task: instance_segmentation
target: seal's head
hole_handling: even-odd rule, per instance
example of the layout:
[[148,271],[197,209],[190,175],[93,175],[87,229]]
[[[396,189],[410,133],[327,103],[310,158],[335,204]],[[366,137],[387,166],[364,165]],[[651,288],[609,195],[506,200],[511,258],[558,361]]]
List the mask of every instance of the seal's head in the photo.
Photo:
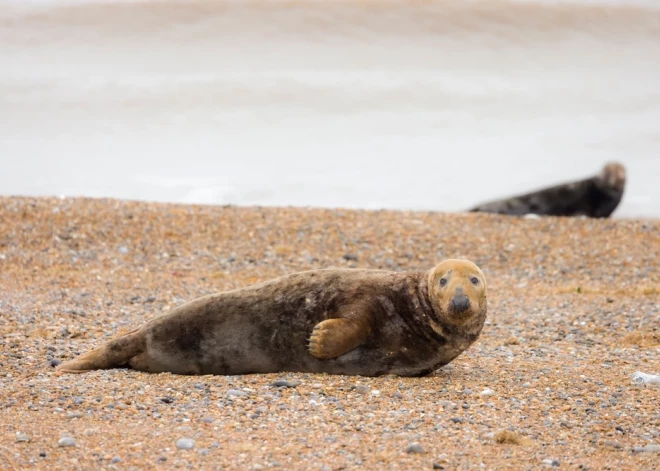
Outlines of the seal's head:
[[487,310],[486,281],[484,274],[478,266],[469,260],[450,259],[444,261],[431,270],[428,278],[430,299],[434,309],[442,322],[456,326],[463,326],[482,325],[485,319]]
[[626,172],[624,166],[616,162],[608,162],[603,168],[598,176],[598,180],[601,186],[611,188],[621,193],[624,189],[626,178]]

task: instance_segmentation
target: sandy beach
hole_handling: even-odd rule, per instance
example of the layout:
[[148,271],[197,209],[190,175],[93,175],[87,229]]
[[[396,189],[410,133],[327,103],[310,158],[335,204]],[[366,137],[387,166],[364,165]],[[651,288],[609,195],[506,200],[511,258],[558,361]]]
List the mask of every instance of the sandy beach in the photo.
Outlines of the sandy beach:
[[[660,222],[653,220],[586,220],[551,218],[531,219],[472,214],[324,209],[178,205],[111,200],[2,197],[0,201],[0,469],[280,469],[305,470],[376,469],[653,469],[660,455],[660,385],[637,385],[630,379],[635,371],[660,374]],[[442,258],[466,257],[481,265],[489,281],[489,317],[480,340],[456,360],[427,378],[372,378],[301,374],[223,376],[182,376],[140,373],[122,369],[56,377],[51,366],[131,329],[174,306],[202,295],[243,286],[294,271],[334,266],[427,270]],[[290,387],[272,386],[276,380],[287,380]]]

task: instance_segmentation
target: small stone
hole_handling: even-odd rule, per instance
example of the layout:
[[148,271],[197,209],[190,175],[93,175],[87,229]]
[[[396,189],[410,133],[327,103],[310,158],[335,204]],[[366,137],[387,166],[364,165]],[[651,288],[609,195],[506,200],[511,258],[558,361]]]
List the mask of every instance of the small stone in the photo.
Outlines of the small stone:
[[214,419],[210,417],[205,417],[201,419],[202,422],[207,423],[213,423],[214,421]]
[[119,463],[121,460],[121,458],[117,456],[116,456],[112,458],[111,463],[114,464]]
[[343,258],[347,261],[357,261],[358,259],[357,255],[349,253],[347,253],[343,255]]
[[443,470],[446,468],[441,463],[435,462],[433,464],[433,469],[438,470]]
[[403,398],[403,395],[398,391],[396,391],[393,395],[394,398],[401,399]]
[[480,392],[480,396],[486,396],[484,397],[492,396],[496,393],[491,389],[487,388]]
[[52,359],[50,362],[50,366],[53,367],[55,367],[61,364],[62,363],[61,360],[57,359]]
[[370,392],[369,388],[363,385],[356,385],[354,388],[356,392],[357,392],[360,394],[367,394]]
[[47,456],[46,452],[40,452],[39,455],[41,458],[45,458]]
[[462,423],[463,421],[463,419],[459,417],[454,417],[450,419],[452,422],[457,423]]
[[62,437],[58,442],[58,446],[61,447],[71,447],[75,446],[76,443],[74,439],[70,437]]
[[227,391],[227,396],[230,397],[247,397],[249,394],[247,392],[240,390],[235,389],[231,389]]
[[603,442],[603,446],[618,449],[622,449],[623,447],[624,446],[615,441],[610,440],[606,440],[608,441]]
[[160,399],[160,401],[166,404],[170,404],[174,402],[175,399],[171,397],[164,397]]
[[558,460],[552,459],[544,459],[543,461],[542,459],[542,464],[547,467],[558,467],[560,466],[560,462]]
[[371,393],[371,395],[375,397],[380,396],[381,393],[380,390],[372,390]]
[[660,453],[660,445],[658,444],[649,444],[642,447],[638,447],[640,452],[653,453]]
[[30,441],[30,437],[28,435],[18,432],[16,434],[16,442],[20,443],[24,442],[28,442]]
[[414,442],[409,444],[406,448],[406,453],[424,453],[424,449],[418,442]]
[[181,438],[176,441],[176,446],[178,449],[187,450],[194,448],[195,444],[195,440],[194,440],[190,438]]
[[83,417],[83,413],[77,412],[67,413],[67,418],[72,419],[78,418],[82,418]]
[[294,388],[301,384],[300,383],[299,381],[290,381],[282,379],[283,380],[278,380],[270,384],[273,387]]
[[76,397],[73,402],[74,402],[75,405],[79,405],[83,403],[84,401],[85,400],[81,397]]
[[632,381],[637,384],[660,384],[660,375],[650,374],[644,373],[640,371],[636,371],[632,376]]

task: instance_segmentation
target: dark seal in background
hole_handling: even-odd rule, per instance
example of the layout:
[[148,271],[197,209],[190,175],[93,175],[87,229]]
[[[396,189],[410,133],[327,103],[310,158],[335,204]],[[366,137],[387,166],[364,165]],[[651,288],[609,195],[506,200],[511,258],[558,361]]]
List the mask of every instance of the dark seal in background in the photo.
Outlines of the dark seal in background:
[[609,218],[621,201],[624,190],[626,178],[625,168],[621,164],[614,162],[607,163],[599,174],[594,177],[546,188],[529,193],[484,203],[469,210],[473,212],[482,212],[512,215],[521,215],[532,214],[552,216],[569,216],[573,217],[584,216],[594,218]]

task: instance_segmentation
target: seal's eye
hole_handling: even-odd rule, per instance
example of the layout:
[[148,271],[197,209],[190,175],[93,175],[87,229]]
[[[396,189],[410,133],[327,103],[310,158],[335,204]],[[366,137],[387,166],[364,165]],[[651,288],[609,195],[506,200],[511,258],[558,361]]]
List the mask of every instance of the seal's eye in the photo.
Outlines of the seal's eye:
[[472,277],[471,280],[470,280],[473,285],[477,285],[479,283],[479,279],[476,277]]
[[444,287],[447,283],[447,279],[445,278],[441,278],[439,283],[440,285],[440,286]]

